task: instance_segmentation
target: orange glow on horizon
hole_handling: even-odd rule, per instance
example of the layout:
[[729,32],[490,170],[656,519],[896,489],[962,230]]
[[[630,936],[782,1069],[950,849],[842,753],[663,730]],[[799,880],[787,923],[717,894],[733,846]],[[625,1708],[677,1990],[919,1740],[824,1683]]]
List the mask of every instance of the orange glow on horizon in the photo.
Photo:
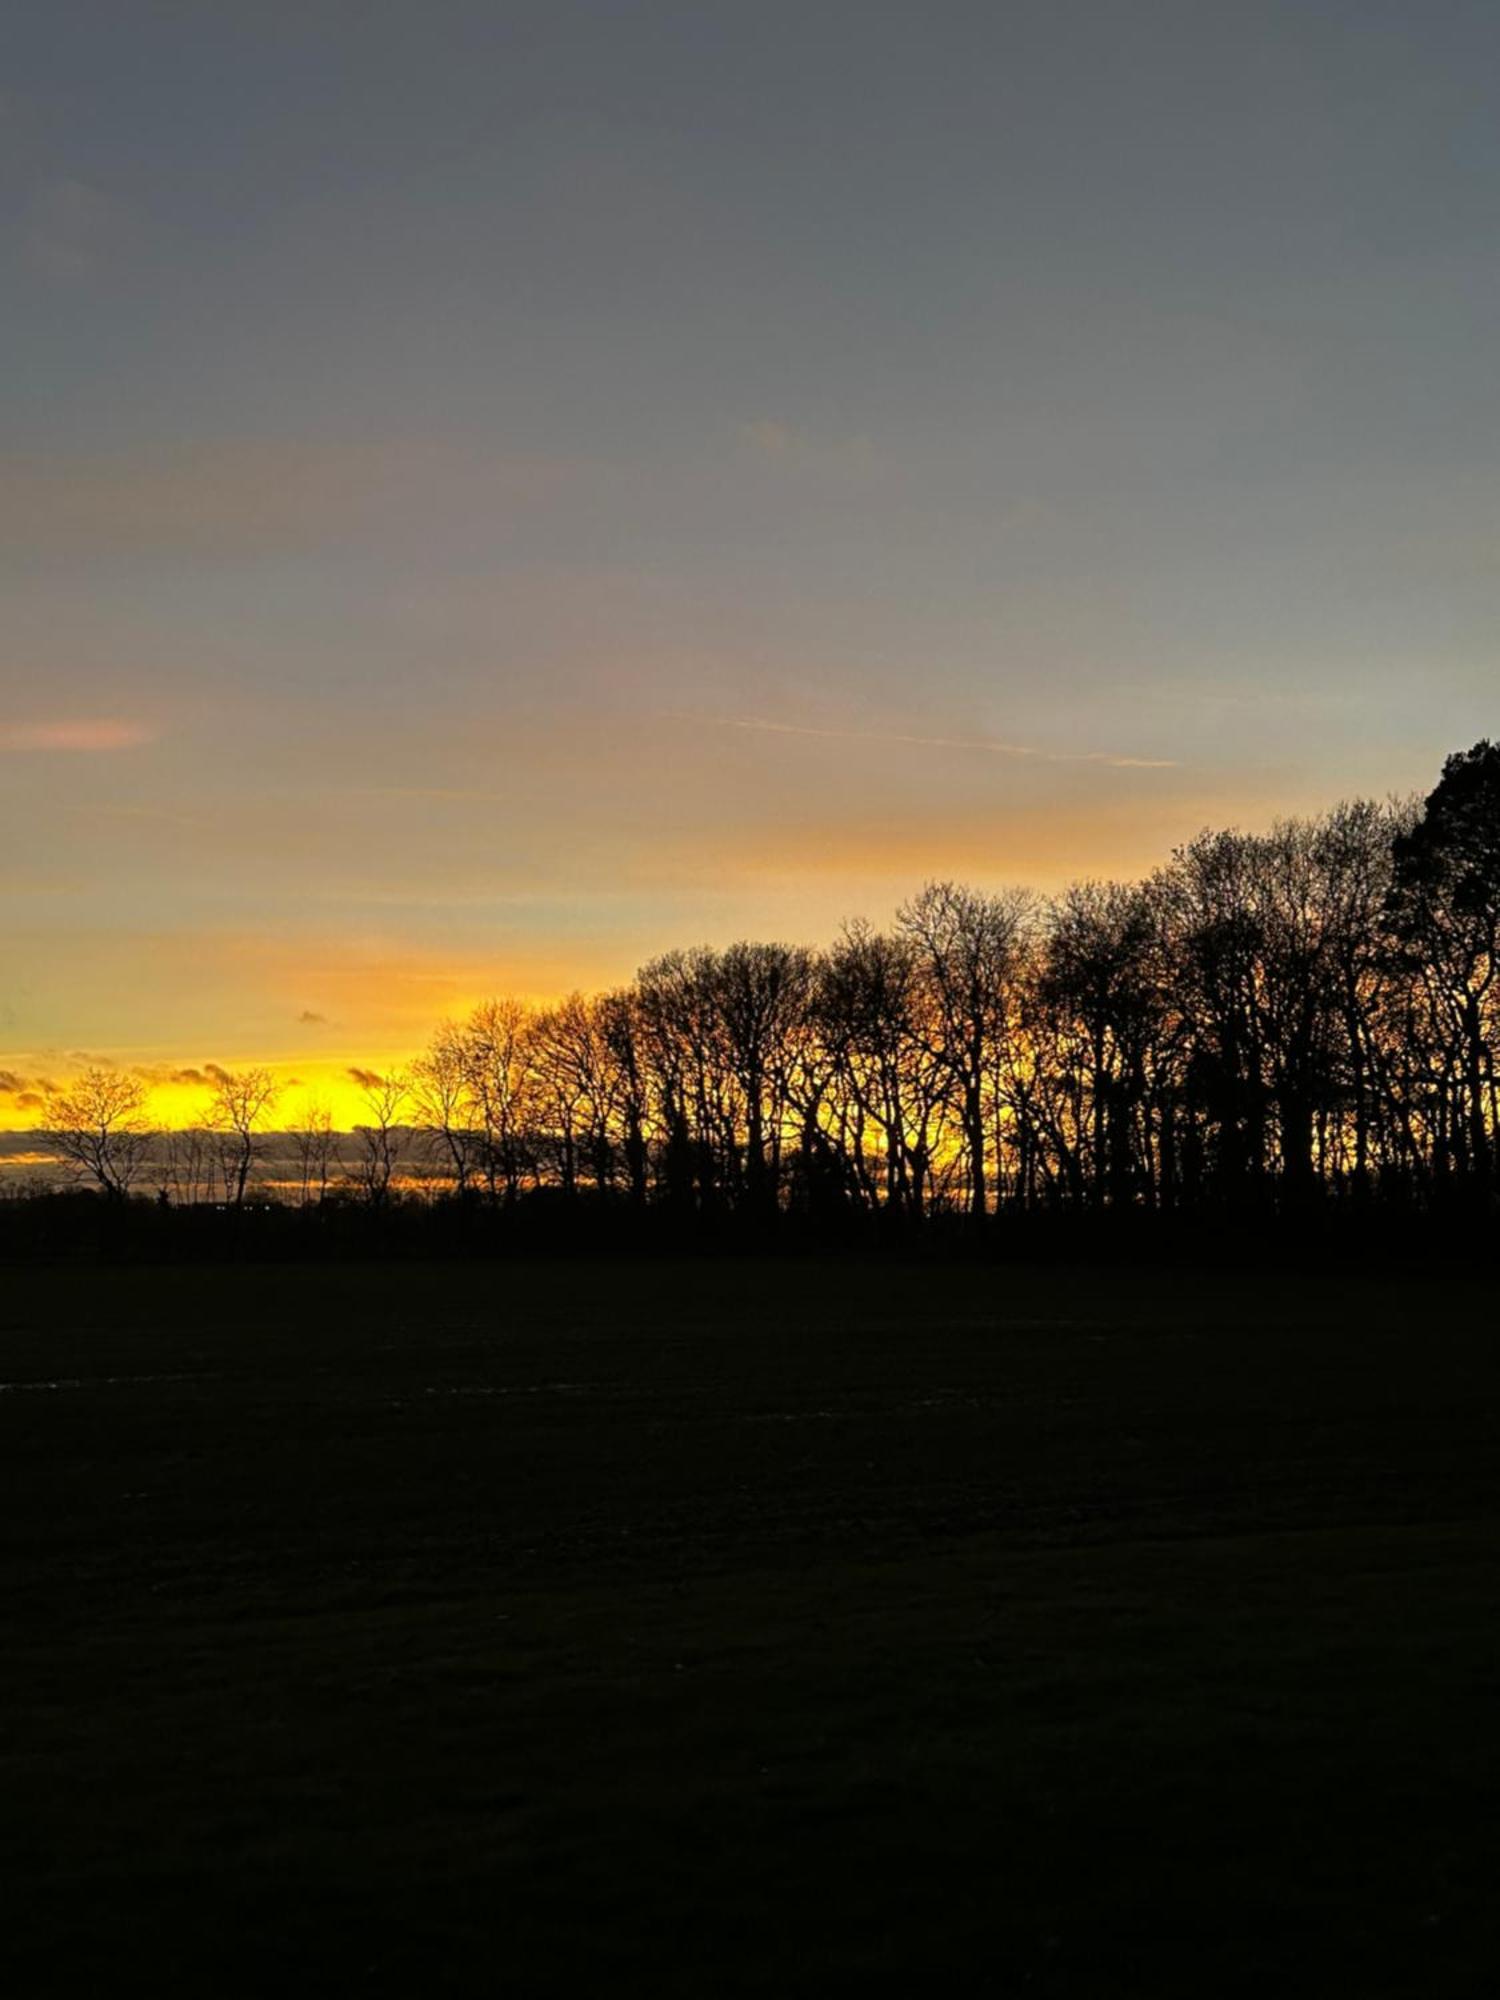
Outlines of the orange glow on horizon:
[[928,879],[954,879],[987,888],[1030,883],[1045,896],[1071,879],[1145,876],[1205,823],[1268,824],[1303,799],[1243,791],[1229,799],[1183,784],[1161,798],[1019,800],[920,812],[894,801],[890,812],[819,810],[760,824],[725,813],[720,823],[620,841],[611,864],[574,857],[570,882],[496,880],[485,894],[456,896],[452,869],[443,877],[447,894],[421,907],[424,935],[364,905],[351,928],[269,930],[77,928],[17,929],[9,941],[32,972],[34,1038],[0,1050],[0,1131],[27,1132],[42,1124],[44,1092],[95,1063],[131,1071],[149,1084],[148,1122],[177,1130],[204,1123],[211,1094],[210,1065],[269,1068],[279,1087],[267,1129],[288,1129],[316,1102],[346,1131],[367,1108],[355,1071],[384,1073],[411,1064],[444,1020],[461,1019],[485,998],[506,994],[536,1004],[628,983],[640,966],[667,948],[753,937],[826,945],[853,916],[881,924]]
[[[266,1131],[294,1129],[313,1106],[328,1110],[337,1129],[350,1130],[367,1115],[364,1089],[352,1072],[385,1074],[408,1067],[418,1048],[374,1056],[365,1055],[312,1060],[286,1059],[261,1062],[253,1058],[222,1066],[238,1070],[254,1067],[268,1068],[276,1080],[276,1098],[261,1127]],[[141,1076],[148,1086],[143,1121],[154,1129],[184,1130],[208,1125],[213,1088],[206,1066],[186,1065],[166,1076],[159,1073],[165,1066],[121,1062],[114,1066]],[[45,1107],[33,1082],[64,1084],[82,1065],[74,1065],[44,1079],[23,1079],[29,1087],[20,1091],[0,1090],[0,1129],[16,1132],[36,1132],[45,1125]]]

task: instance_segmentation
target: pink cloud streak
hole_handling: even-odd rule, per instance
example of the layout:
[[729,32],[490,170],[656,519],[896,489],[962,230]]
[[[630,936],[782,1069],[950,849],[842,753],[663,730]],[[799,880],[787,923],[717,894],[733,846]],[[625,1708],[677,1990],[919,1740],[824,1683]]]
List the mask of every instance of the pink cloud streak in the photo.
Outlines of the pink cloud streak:
[[69,721],[21,723],[0,723],[0,751],[30,752],[41,751],[83,752],[105,752],[138,747],[153,740],[154,732],[140,724],[105,718],[89,718]]

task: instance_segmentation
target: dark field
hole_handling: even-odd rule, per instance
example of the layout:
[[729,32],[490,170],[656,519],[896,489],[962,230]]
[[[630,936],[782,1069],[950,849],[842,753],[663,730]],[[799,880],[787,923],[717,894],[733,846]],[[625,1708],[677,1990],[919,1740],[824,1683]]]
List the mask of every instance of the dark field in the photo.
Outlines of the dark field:
[[682,1995],[925,1989],[1056,1994],[1471,1994],[1494,1988],[1500,1782],[1500,1354],[1489,1287],[894,1266],[709,1264],[9,1273],[0,1302],[5,1578],[2,1981],[8,1993],[571,1990]]

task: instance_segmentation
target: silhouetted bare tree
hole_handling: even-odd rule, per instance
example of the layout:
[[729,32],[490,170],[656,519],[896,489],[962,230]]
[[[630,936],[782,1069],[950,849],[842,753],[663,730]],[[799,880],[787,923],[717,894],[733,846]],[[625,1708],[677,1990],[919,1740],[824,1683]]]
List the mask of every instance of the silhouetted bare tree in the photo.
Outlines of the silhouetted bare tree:
[[279,1088],[271,1072],[263,1067],[250,1067],[236,1072],[218,1067],[211,1070],[212,1088],[206,1116],[209,1127],[221,1135],[221,1159],[226,1199],[236,1208],[244,1204],[248,1181],[260,1151],[257,1137],[262,1121],[276,1100]]
[[152,1134],[144,1116],[148,1093],[143,1080],[125,1071],[97,1065],[85,1068],[69,1084],[46,1095],[42,1116],[42,1137],[76,1175],[111,1198],[123,1198],[140,1177],[150,1154]]
[[947,1076],[952,1091],[952,1107],[965,1149],[968,1205],[971,1215],[984,1218],[990,1206],[990,1165],[1000,1148],[990,1142],[998,1102],[994,1087],[1000,1049],[1015,1025],[1017,992],[1024,972],[1035,916],[1034,899],[1024,890],[989,896],[948,882],[932,883],[897,912],[897,929],[916,949],[931,1056]]
[[1497,1093],[1496,1050],[1500,1034],[1500,746],[1485,739],[1468,751],[1449,757],[1415,824],[1396,838],[1388,914],[1397,950],[1417,989],[1433,1058],[1429,1082],[1439,1175],[1455,1171],[1487,1187],[1493,1178],[1494,1145],[1500,1109]]
[[461,1045],[468,1092],[481,1148],[480,1165],[490,1198],[513,1204],[520,1191],[527,1152],[529,1099],[528,1032],[532,1011],[520,1000],[502,998],[481,1003],[463,1024]]
[[463,1027],[447,1021],[437,1028],[425,1053],[412,1065],[411,1090],[413,1116],[439,1161],[450,1170],[455,1191],[461,1199],[468,1195],[472,1178],[482,1154],[481,1116],[475,1093],[471,1043]]
[[217,1157],[216,1136],[198,1126],[166,1131],[160,1135],[156,1151],[160,1187],[163,1198],[187,1207],[212,1198],[217,1179]]
[[367,1116],[353,1128],[356,1150],[351,1177],[363,1200],[373,1208],[382,1208],[388,1203],[407,1134],[399,1122],[410,1097],[410,1081],[403,1071],[395,1070],[386,1073],[360,1072],[362,1096]]
[[326,1200],[332,1176],[339,1168],[338,1144],[330,1108],[319,1099],[309,1096],[304,1102],[300,1115],[291,1135],[299,1172],[299,1202],[304,1207]]

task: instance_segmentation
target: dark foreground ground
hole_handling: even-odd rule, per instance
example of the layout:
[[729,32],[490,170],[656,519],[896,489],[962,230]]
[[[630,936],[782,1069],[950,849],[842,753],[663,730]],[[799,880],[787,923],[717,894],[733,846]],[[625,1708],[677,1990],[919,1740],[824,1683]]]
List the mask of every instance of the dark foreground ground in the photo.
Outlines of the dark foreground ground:
[[679,1265],[9,1273],[0,1283],[3,1606],[0,1977],[5,1993],[578,1992],[666,1995],[975,1991],[1045,1995],[1484,1994],[1496,1983],[1500,1781],[1500,1331],[1488,1286],[876,1266]]

